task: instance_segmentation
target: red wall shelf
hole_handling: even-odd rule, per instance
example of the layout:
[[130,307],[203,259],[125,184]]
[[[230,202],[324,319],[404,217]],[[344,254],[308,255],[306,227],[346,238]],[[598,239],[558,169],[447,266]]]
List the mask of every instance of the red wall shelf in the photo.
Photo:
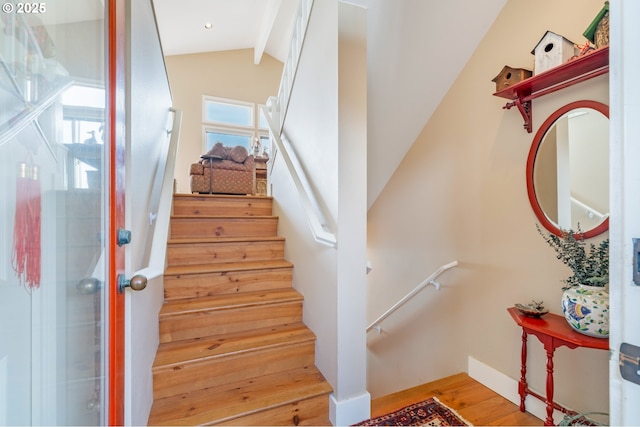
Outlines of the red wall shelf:
[[499,91],[492,95],[511,100],[502,108],[507,109],[517,107],[525,121],[524,126],[528,133],[532,133],[531,112],[531,100],[551,93],[609,72],[609,47],[605,46],[568,62],[538,74]]

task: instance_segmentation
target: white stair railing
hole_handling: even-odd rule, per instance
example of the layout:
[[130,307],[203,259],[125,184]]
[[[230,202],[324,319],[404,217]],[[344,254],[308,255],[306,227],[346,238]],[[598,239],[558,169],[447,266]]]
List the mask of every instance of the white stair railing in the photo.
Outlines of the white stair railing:
[[[156,221],[150,243],[151,248],[146,267],[134,273],[133,275],[143,275],[149,280],[161,276],[164,272],[166,253],[166,243],[168,235],[172,205],[175,164],[179,138],[182,112],[171,109],[173,116],[173,122],[172,129],[166,131],[171,134],[167,152],[165,166],[156,173],[160,176],[159,183],[153,189],[151,199],[157,199],[157,212],[150,214],[150,222]],[[104,284],[105,278],[104,274],[106,270],[105,263],[105,252],[104,247],[90,276],[97,279]]]
[[288,108],[291,93],[297,72],[300,55],[302,50],[314,0],[300,0],[300,3],[294,27],[288,55],[283,68],[283,72],[278,93],[278,101],[279,115],[277,133],[279,134],[282,129]]
[[291,145],[282,135],[282,131],[288,106],[296,75],[299,61],[314,0],[301,0],[292,36],[289,52],[283,68],[283,72],[277,97],[269,97],[266,106],[261,107],[263,115],[269,128],[272,145],[272,153],[271,166],[278,155],[282,156],[283,161],[293,181],[298,197],[301,202],[306,215],[307,221],[315,241],[330,247],[337,247],[336,236],[331,230],[322,211],[321,206],[297,157]]
[[273,150],[273,161],[277,155],[280,155],[293,181],[295,188],[304,210],[310,228],[315,241],[330,247],[337,247],[337,240],[335,234],[332,233],[306,175],[289,143],[285,143],[276,128],[276,118],[278,113],[274,104],[276,98],[270,98],[267,106],[262,109],[269,128],[272,144],[275,144],[275,150]]
[[380,316],[366,328],[366,333],[375,328],[380,334],[382,330],[379,324],[399,308],[412,298],[421,290],[431,283],[438,291],[440,288],[440,284],[435,279],[441,274],[447,270],[459,265],[457,261],[452,262],[444,265],[439,268],[432,274],[415,288]]
[[158,210],[149,212],[149,219],[150,225],[155,221],[150,243],[150,249],[147,267],[135,273],[146,276],[150,280],[164,274],[166,254],[166,242],[168,237],[174,187],[174,176],[182,116],[182,111],[172,109],[173,115],[173,124],[171,129],[166,132],[171,135],[166,155],[166,162],[161,170],[157,171],[158,177],[152,193],[151,199],[154,207]]

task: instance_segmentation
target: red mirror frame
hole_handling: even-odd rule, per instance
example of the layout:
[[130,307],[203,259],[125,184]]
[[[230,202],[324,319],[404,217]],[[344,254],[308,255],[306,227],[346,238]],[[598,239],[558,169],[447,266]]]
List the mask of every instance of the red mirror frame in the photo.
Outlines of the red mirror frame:
[[[580,108],[589,108],[598,111],[609,119],[609,106],[600,102],[588,100],[582,100],[570,103],[562,107],[549,116],[540,127],[533,140],[528,156],[526,167],[526,182],[529,201],[537,218],[545,229],[558,236],[562,236],[563,232],[557,225],[550,221],[543,211],[537,199],[535,191],[533,178],[535,159],[540,146],[547,132],[554,123],[562,116],[573,109]],[[595,227],[582,233],[576,234],[576,238],[589,238],[594,237],[608,230],[609,228],[609,219],[608,217]]]

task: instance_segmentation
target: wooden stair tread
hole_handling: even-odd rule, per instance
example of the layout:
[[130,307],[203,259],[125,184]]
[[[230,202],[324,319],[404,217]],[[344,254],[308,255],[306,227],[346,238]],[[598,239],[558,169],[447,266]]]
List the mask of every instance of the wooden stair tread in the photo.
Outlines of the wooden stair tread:
[[219,263],[167,266],[164,275],[179,275],[188,274],[207,273],[234,272],[239,271],[262,270],[285,268],[292,268],[293,264],[285,260],[266,260],[262,261],[248,261],[228,263]]
[[302,294],[291,288],[266,291],[243,292],[232,294],[225,294],[213,296],[185,298],[167,301],[162,307],[159,315],[161,320],[167,316],[208,311],[221,310],[235,308],[257,306],[276,303],[297,302],[303,300]]
[[237,425],[319,425],[327,422],[331,387],[314,364],[316,336],[302,321],[303,296],[292,287],[293,264],[283,259],[285,238],[277,236],[278,217],[272,215],[272,196],[174,194],[170,233],[167,243],[167,266],[165,270],[165,301],[159,313],[160,343],[153,366],[154,398],[148,425],[210,425],[219,423]]
[[171,218],[173,220],[189,220],[191,219],[200,221],[205,220],[233,220],[248,221],[266,219],[271,220],[280,218],[278,216],[268,215],[253,216],[235,215],[172,215]]
[[192,199],[196,198],[213,199],[236,199],[249,200],[254,199],[273,200],[272,196],[248,195],[240,195],[218,194],[202,194],[180,193],[176,193],[173,195],[174,199]]
[[202,237],[174,238],[168,239],[167,244],[186,244],[209,243],[241,243],[264,242],[278,242],[285,241],[285,238],[280,236],[270,236],[248,237],[225,237],[206,236]]
[[154,401],[148,425],[198,425],[211,424],[235,418],[244,415],[331,393],[332,389],[318,370],[313,365],[283,372],[228,384],[219,387],[203,389],[168,397]]
[[160,344],[154,363],[154,369],[158,367],[164,367],[189,361],[197,361],[227,355],[239,354],[253,350],[273,347],[288,344],[314,341],[316,337],[303,323],[287,324],[261,329],[185,340]]

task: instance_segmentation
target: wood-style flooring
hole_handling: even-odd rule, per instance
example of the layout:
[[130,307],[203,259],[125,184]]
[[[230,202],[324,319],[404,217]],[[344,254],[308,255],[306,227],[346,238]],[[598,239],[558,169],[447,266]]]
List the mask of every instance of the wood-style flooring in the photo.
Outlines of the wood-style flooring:
[[519,407],[473,379],[465,373],[461,373],[441,379],[382,397],[373,400],[371,407],[371,417],[374,418],[394,411],[403,407],[426,399],[435,396],[443,403],[453,409],[464,418],[475,426],[540,426],[544,424],[542,420],[528,413],[520,412]]

